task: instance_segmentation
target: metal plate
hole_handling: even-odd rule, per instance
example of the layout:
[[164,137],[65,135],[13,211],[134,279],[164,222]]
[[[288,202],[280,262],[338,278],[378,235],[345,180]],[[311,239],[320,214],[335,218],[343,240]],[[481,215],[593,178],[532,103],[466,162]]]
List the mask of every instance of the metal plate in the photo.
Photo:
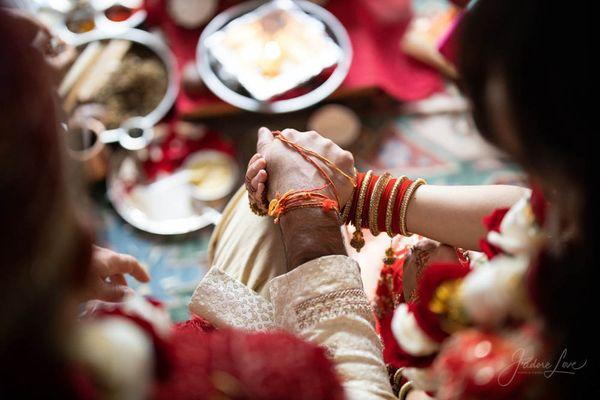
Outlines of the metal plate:
[[[169,178],[174,181],[178,180],[177,173],[150,185],[161,185],[163,186],[146,189],[150,186],[143,186],[145,178],[141,165],[133,152],[121,152],[113,156],[107,180],[108,197],[119,215],[131,225],[143,231],[159,235],[173,235],[189,233],[203,228],[209,225],[218,223],[221,216],[219,212],[205,203],[194,199],[190,187],[186,188],[179,182],[168,182]],[[162,201],[154,199],[155,205],[148,204],[147,200],[143,200],[137,191],[140,187],[144,190],[155,190],[154,196],[163,197]],[[156,206],[160,203],[168,204],[157,212],[163,215],[157,218]],[[138,189],[132,190],[132,181],[136,184]]]
[[323,100],[336,90],[343,82],[349,70],[352,57],[352,46],[346,30],[335,16],[323,8],[309,1],[303,0],[293,2],[309,15],[318,19],[325,25],[331,37],[342,50],[342,56],[334,70],[327,80],[310,92],[290,99],[271,101],[260,101],[231,89],[219,77],[215,71],[211,61],[211,56],[205,43],[206,38],[225,26],[231,21],[264,5],[265,1],[256,1],[246,2],[228,9],[215,17],[202,32],[197,46],[196,57],[199,73],[207,87],[216,95],[224,101],[242,109],[255,112],[272,113],[285,113],[300,110],[311,106]]

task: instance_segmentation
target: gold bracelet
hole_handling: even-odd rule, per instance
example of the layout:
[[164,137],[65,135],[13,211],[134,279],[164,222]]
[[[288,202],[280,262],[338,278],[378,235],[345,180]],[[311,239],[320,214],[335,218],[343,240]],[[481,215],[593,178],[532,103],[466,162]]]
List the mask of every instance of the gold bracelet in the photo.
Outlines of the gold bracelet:
[[402,201],[400,212],[400,234],[407,237],[412,235],[412,233],[408,232],[406,224],[406,218],[407,210],[409,203],[417,188],[422,185],[427,183],[424,179],[419,178],[411,183],[406,192]]
[[348,219],[349,215],[352,205],[352,201],[354,197],[354,193],[353,193],[350,199],[345,205],[342,210],[342,213],[340,217],[342,222],[340,223],[345,224],[349,222]]
[[398,399],[400,400],[404,400],[406,399],[409,392],[413,389],[413,385],[412,381],[407,381],[401,388],[398,394]]
[[376,183],[370,200],[369,211],[369,228],[372,234],[376,236],[380,233],[378,229],[378,213],[379,205],[383,192],[387,186],[391,175],[387,172],[378,178],[378,180]]
[[395,202],[398,194],[398,190],[402,183],[407,177],[404,175],[397,179],[391,191],[389,200],[387,205],[386,214],[386,228],[387,234],[391,237],[395,236],[393,232],[392,225],[392,220]]
[[354,248],[359,252],[365,243],[363,235],[361,229],[362,218],[362,214],[364,202],[366,195],[370,182],[372,175],[372,170],[369,170],[365,175],[363,179],[359,193],[355,215],[355,227],[356,229],[351,240],[350,245]]

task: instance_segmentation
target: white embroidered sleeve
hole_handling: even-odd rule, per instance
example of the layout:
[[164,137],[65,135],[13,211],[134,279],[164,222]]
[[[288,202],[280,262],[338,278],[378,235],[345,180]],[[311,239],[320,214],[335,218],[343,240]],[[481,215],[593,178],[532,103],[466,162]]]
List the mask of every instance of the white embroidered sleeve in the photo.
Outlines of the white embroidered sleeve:
[[343,380],[348,399],[374,400],[387,399],[394,399],[386,368],[383,362],[381,342],[375,330],[373,312],[364,292],[358,264],[346,256],[327,256],[305,263],[289,273],[273,279],[268,285],[269,295],[274,308],[274,318],[276,325],[293,332],[312,342],[326,347],[335,362],[337,371]]
[[205,276],[195,290],[190,301],[189,308],[193,314],[203,317],[217,327],[228,327],[258,331],[264,331],[274,328],[273,317],[273,307],[270,302],[224,272],[214,266]]

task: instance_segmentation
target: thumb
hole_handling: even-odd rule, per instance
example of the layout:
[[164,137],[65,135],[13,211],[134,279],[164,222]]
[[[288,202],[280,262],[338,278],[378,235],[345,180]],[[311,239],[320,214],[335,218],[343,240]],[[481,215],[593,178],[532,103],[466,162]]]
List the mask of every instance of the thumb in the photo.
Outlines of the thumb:
[[265,127],[261,127],[258,131],[257,150],[258,153],[265,154],[264,149],[274,141],[272,131]]

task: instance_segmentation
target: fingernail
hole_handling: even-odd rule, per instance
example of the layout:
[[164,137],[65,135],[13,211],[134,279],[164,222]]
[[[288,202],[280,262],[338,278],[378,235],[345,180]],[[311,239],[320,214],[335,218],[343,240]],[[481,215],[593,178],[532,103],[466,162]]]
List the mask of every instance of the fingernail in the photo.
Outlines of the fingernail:
[[134,296],[135,296],[135,292],[133,289],[129,287],[125,287],[124,290],[124,294],[123,298],[126,299],[130,298]]
[[271,130],[266,127],[262,126],[264,127],[261,127],[259,128],[259,132],[270,133],[271,133]]

